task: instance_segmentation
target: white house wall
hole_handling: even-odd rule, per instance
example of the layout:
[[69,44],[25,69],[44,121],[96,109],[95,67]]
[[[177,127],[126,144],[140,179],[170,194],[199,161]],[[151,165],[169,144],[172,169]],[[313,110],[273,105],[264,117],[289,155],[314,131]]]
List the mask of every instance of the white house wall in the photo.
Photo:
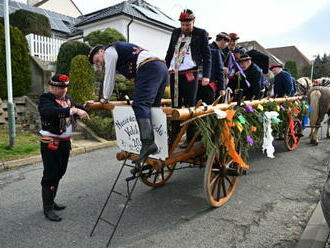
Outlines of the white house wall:
[[73,17],[77,17],[81,15],[81,14],[70,0],[50,0],[46,2],[39,6],[39,8],[41,8],[59,13],[61,13],[61,14]]
[[[160,28],[142,22],[134,19],[129,28],[130,32],[129,38],[129,42],[134,43],[140,46],[153,52],[157,56],[161,58],[165,58],[166,53],[169,43],[171,35],[171,31],[164,30]],[[103,20],[96,23],[84,25],[79,28],[83,30],[84,37],[90,33],[97,30],[104,30],[107,28],[113,28],[120,32],[127,38],[127,26],[131,20],[127,17],[119,16],[108,20]]]

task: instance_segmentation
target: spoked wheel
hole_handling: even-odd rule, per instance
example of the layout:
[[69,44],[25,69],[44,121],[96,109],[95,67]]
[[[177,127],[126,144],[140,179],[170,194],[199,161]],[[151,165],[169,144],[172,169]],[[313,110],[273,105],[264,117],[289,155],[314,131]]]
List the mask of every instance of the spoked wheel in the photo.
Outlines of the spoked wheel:
[[166,166],[160,169],[157,169],[150,165],[148,165],[148,169],[142,171],[140,178],[143,183],[151,187],[158,187],[164,185],[166,182],[172,175],[176,165],[176,163],[175,163],[168,166]]
[[241,173],[241,168],[237,163],[233,162],[232,158],[224,153],[222,155],[218,149],[214,149],[210,154],[207,161],[204,177],[204,188],[207,200],[211,206],[216,207],[221,206],[227,202],[230,198],[235,189],[236,185],[238,181],[238,177]]
[[284,139],[284,143],[286,148],[290,151],[294,150],[298,147],[302,133],[302,128],[301,121],[297,119],[295,120],[294,121],[294,126],[292,131],[289,126],[289,125],[286,127]]

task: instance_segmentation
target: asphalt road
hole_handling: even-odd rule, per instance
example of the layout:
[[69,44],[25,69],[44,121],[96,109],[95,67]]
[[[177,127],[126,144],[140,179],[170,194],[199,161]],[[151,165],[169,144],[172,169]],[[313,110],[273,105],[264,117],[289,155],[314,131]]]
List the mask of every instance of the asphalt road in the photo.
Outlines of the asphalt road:
[[[203,185],[203,169],[196,168],[176,171],[165,186],[155,189],[150,188],[139,182],[127,210],[110,247],[173,247],[276,248],[293,247],[303,230],[319,199],[319,192],[326,178],[328,163],[330,159],[330,141],[323,139],[317,147],[308,144],[304,137],[298,151],[286,152],[282,141],[275,141],[276,159],[269,159],[259,151],[251,153],[249,163],[251,167],[247,175],[241,177],[231,200],[222,207],[216,209],[210,208],[204,198]],[[40,181],[42,173],[42,164],[0,173],[0,248],[70,248],[75,247],[84,248],[105,247],[111,228],[103,222],[98,226],[93,237],[88,237],[122,162],[115,161],[116,148],[95,151],[71,158],[68,170],[60,186],[57,201],[68,206],[60,213],[64,220],[59,223],[53,223],[46,220],[41,211]],[[124,202],[118,198],[106,211],[104,216],[108,218],[117,211]],[[119,188],[125,189],[124,181]]]

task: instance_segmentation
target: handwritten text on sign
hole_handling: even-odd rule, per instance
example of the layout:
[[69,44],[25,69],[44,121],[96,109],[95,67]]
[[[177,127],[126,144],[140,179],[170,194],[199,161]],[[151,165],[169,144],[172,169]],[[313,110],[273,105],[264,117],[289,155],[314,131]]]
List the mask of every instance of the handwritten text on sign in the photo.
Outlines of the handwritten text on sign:
[[[113,111],[113,115],[116,135],[117,143],[121,150],[133,153],[139,154],[141,148],[141,144],[138,124],[137,124],[134,112],[131,106],[116,106]],[[165,160],[168,156],[168,146],[167,123],[166,114],[159,108],[152,108],[151,112],[152,116],[152,121],[154,132],[155,141],[158,147],[160,152],[158,154],[152,155],[149,157]]]

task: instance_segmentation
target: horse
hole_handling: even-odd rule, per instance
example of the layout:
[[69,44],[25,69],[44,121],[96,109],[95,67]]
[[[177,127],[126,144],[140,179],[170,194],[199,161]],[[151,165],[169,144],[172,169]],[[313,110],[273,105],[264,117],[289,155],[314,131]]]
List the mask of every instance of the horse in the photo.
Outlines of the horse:
[[330,113],[330,87],[318,86],[314,86],[307,92],[308,101],[313,110],[310,114],[310,122],[311,130],[310,139],[311,137],[310,143],[316,145],[318,145],[318,130],[326,114],[328,115],[326,137],[330,139],[330,117],[329,119]]
[[308,77],[302,77],[296,80],[297,83],[296,86],[296,95],[306,95],[309,89],[313,87],[313,83],[312,82]]
[[318,86],[321,86],[330,87],[330,78],[328,77],[322,77],[315,80],[316,81]]

